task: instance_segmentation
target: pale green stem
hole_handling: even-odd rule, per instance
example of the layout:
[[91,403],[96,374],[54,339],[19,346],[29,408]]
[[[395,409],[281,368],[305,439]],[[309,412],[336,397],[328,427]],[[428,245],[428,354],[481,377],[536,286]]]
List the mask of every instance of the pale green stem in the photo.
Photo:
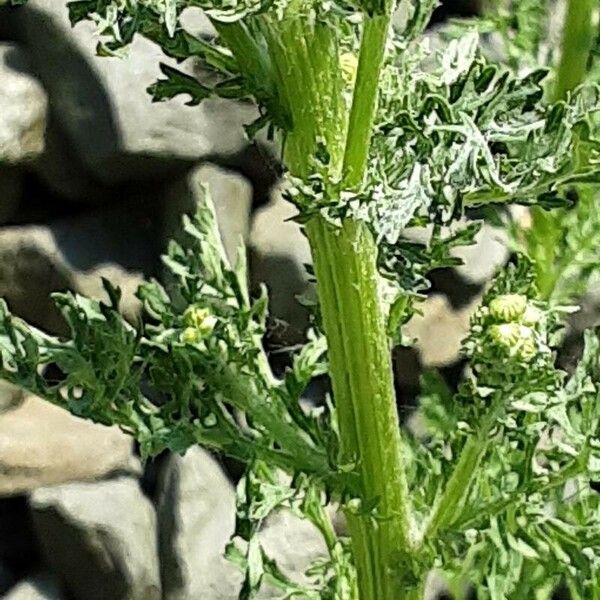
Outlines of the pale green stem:
[[568,0],[562,38],[560,62],[557,71],[556,87],[554,93],[554,100],[564,99],[568,93],[582,83],[585,77],[591,51],[593,46],[595,33],[594,10],[597,6],[597,0]]
[[466,443],[461,453],[459,461],[456,465],[443,493],[433,508],[432,515],[425,529],[424,538],[429,539],[436,535],[439,530],[451,524],[457,517],[482,458],[487,448],[488,440],[473,436]]
[[[347,218],[341,227],[332,226],[319,216],[307,223],[306,231],[311,247],[324,329],[327,337],[331,377],[340,427],[341,458],[346,466],[354,466],[358,476],[358,491],[366,507],[363,514],[347,514],[361,600],[417,600],[422,594],[403,585],[403,567],[410,569],[414,535],[400,428],[395,399],[390,347],[378,289],[377,248],[368,226]],[[337,42],[328,27],[318,22],[310,25],[290,13],[288,21],[270,22],[266,16],[260,21],[269,57],[244,36],[231,40],[236,56],[240,51],[260,55],[259,66],[267,62],[277,89],[277,98],[290,120],[291,128],[287,133],[284,161],[292,175],[303,177],[309,174],[318,143],[324,143],[331,158],[328,175],[343,173],[345,189],[356,189],[363,181],[367,163],[381,68],[389,33],[393,2],[388,2],[386,14],[364,17],[360,52],[351,108],[344,107]],[[367,510],[371,501],[376,509]]]
[[[403,587],[401,562],[411,555],[414,535],[402,442],[394,390],[390,348],[378,289],[377,248],[371,232],[365,224],[346,219],[341,229],[329,225],[322,217],[315,217],[305,228],[311,246],[324,329],[328,340],[330,370],[340,429],[342,460],[348,464],[356,464],[363,502],[376,501],[376,515],[347,514],[357,572],[360,600],[396,600],[420,598],[421,594]],[[390,27],[390,13],[365,18],[343,162],[345,188],[358,188],[362,183],[367,163],[381,68]]]
[[[562,37],[560,58],[555,85],[551,100],[556,101],[565,99],[569,93],[584,81],[595,36],[594,10],[597,6],[597,0],[568,0]],[[561,211],[553,214],[535,206],[532,210],[532,229],[539,233],[538,238],[545,243],[537,245],[534,258],[536,263],[536,278],[541,298],[550,299],[559,280],[560,276],[556,263],[556,248],[560,247],[559,240],[561,233],[561,217],[565,214]]]
[[381,68],[390,27],[390,14],[380,15],[365,19],[356,78],[355,89],[350,115],[344,162],[344,175],[347,186],[351,188],[359,186],[363,178],[367,162],[378,90]]
[[379,298],[375,243],[369,229],[363,224],[348,220],[341,229],[337,229],[316,217],[306,227],[312,249],[323,323],[328,340],[330,369],[339,422],[343,461],[357,464],[363,501],[377,499],[377,518],[347,514],[358,574],[361,600],[399,600],[406,597],[401,585],[401,573],[393,573],[403,557],[410,554],[413,538],[408,489],[403,467],[405,463],[396,408],[389,345]]
[[430,516],[425,525],[424,530],[419,542],[430,540],[436,536],[439,531],[451,525],[459,519],[460,512],[463,507],[480,464],[489,444],[489,433],[496,421],[498,415],[502,408],[505,396],[502,392],[497,397],[482,420],[477,434],[471,436],[464,444],[458,462],[455,466],[442,494],[435,503]]

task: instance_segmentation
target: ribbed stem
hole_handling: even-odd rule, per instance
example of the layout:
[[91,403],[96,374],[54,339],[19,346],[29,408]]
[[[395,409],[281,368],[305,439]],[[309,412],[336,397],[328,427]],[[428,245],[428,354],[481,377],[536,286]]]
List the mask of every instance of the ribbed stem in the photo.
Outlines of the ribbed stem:
[[[342,461],[348,465],[354,465],[359,475],[361,496],[365,506],[364,514],[348,514],[348,524],[352,542],[361,600],[399,600],[417,597],[421,594],[403,587],[403,570],[410,562],[413,535],[401,437],[394,390],[390,348],[378,292],[377,247],[368,226],[348,219],[341,228],[332,227],[322,217],[315,217],[305,227],[311,247],[324,329],[328,340],[330,370],[340,430]],[[365,18],[353,97],[348,119],[340,118],[339,93],[342,82],[317,74],[314,53],[306,52],[304,61],[312,56],[312,77],[299,78],[295,83],[305,85],[296,90],[287,87],[294,82],[286,81],[284,95],[293,109],[293,99],[301,93],[306,94],[307,81],[312,81],[316,91],[304,114],[298,110],[293,123],[300,124],[312,114],[312,141],[317,137],[326,140],[332,160],[332,176],[342,164],[346,189],[361,185],[365,172],[376,104],[379,76],[390,26],[390,13]],[[307,170],[307,159],[315,149],[303,142],[305,129],[301,127],[287,136],[285,164],[293,174],[303,176]],[[272,56],[275,63],[283,59],[282,66],[302,59],[300,55],[286,58],[283,49],[281,54]],[[339,132],[343,133],[344,151],[339,155]],[[374,512],[366,509],[371,500],[376,507]],[[315,28],[313,41],[318,42],[319,33]]]
[[[409,578],[414,585],[411,555],[414,537],[402,442],[395,400],[390,348],[378,289],[377,250],[372,234],[365,224],[346,218],[341,228],[331,226],[319,215],[305,225],[312,252],[324,329],[327,337],[330,371],[339,423],[342,461],[358,473],[358,485],[364,511],[347,515],[357,573],[360,600],[409,600],[421,598],[421,590],[404,584]],[[234,53],[242,65],[265,90],[274,87],[278,113],[286,124],[284,162],[291,175],[305,179],[315,169],[314,156],[326,154],[323,170],[325,185],[343,175],[345,189],[357,189],[364,179],[375,112],[380,73],[388,37],[394,1],[386,0],[383,14],[364,15],[360,50],[351,106],[346,106],[344,81],[339,64],[339,40],[330,23],[306,18],[305,3],[289,4],[284,20],[272,19],[267,13],[255,18],[252,35],[228,26],[220,27]],[[260,43],[254,39],[258,33],[262,39]],[[336,185],[331,185],[331,193],[336,193]]]
[[391,17],[391,13],[372,17],[366,17],[363,30],[356,78],[355,89],[350,115],[344,162],[344,176],[347,187],[351,188],[360,185],[364,176],[368,156],[379,83],[381,66],[384,58],[385,48],[389,33]]
[[554,100],[564,99],[569,91],[581,84],[584,79],[587,70],[589,57],[593,46],[595,33],[594,10],[597,6],[597,0],[568,0],[562,38],[560,62],[557,71],[557,77],[554,95]]
[[450,524],[460,512],[460,508],[469,490],[482,457],[487,448],[488,440],[477,437],[471,437],[466,443],[442,496],[432,510],[432,516],[426,528],[424,538],[431,538],[436,535],[439,530]]
[[312,249],[323,323],[328,340],[330,369],[339,422],[343,462],[356,465],[360,478],[362,495],[365,502],[377,499],[376,518],[371,515],[348,515],[349,527],[352,538],[361,600],[398,600],[407,597],[401,583],[400,565],[409,556],[413,537],[407,484],[403,466],[405,462],[396,407],[389,345],[379,298],[376,264],[376,247],[372,236],[366,225],[348,220],[340,230],[330,226],[322,218],[315,218],[305,227]]

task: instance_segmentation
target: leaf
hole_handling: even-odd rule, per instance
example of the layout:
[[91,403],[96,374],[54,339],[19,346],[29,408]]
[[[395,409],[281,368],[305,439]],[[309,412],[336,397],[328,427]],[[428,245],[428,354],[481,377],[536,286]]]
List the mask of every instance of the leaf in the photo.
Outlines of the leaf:
[[177,0],[164,0],[165,6],[164,10],[164,14],[165,26],[170,37],[174,36],[178,21],[177,6]]
[[160,79],[149,87],[148,90],[152,97],[153,101],[160,102],[174,98],[180,95],[189,95],[190,99],[185,103],[189,106],[195,106],[201,103],[205,99],[212,95],[212,91],[207,87],[198,82],[195,78],[165,64],[161,64],[160,68],[166,78]]

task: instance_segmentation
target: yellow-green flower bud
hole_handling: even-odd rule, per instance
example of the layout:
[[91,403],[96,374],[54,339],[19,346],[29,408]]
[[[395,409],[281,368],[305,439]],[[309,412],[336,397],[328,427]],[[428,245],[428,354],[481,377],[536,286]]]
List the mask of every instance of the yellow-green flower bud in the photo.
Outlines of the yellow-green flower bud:
[[527,306],[527,299],[524,295],[516,294],[507,294],[496,297],[492,300],[489,305],[490,314],[494,320],[506,322],[518,321],[525,311]]
[[195,305],[190,305],[184,313],[184,321],[187,326],[192,327],[200,327],[205,318],[210,314],[208,309],[206,308]]
[[188,327],[181,333],[181,342],[187,344],[197,344],[202,340],[202,336],[200,332],[197,328],[193,327]]
[[521,326],[517,323],[502,323],[490,327],[490,334],[493,340],[499,344],[508,348],[514,347],[518,344],[521,334],[520,330]]
[[196,329],[199,335],[204,336],[209,335],[213,330],[217,322],[216,318],[206,307],[191,306],[184,312],[184,322],[188,327]]
[[346,52],[340,55],[339,60],[343,78],[348,86],[353,86],[355,81],[358,65],[358,60],[355,54],[351,52]]
[[532,358],[536,355],[537,351],[537,345],[533,333],[530,329],[531,335],[523,338],[520,342],[517,347],[517,352],[520,357],[527,360]]
[[504,323],[495,325],[489,329],[492,339],[505,348],[512,354],[525,359],[530,359],[536,354],[537,348],[534,331],[529,327],[516,323]]

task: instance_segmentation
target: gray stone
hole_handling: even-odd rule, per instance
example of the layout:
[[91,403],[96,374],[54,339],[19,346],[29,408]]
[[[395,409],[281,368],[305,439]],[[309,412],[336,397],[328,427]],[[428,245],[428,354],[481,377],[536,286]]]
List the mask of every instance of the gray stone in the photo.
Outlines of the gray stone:
[[309,245],[298,224],[291,220],[297,213],[296,209],[276,192],[271,203],[261,208],[255,213],[250,234],[250,252],[251,280],[253,284],[266,283],[270,297],[270,315],[283,321],[290,326],[290,341],[295,337],[294,330],[300,332],[304,330],[308,322],[306,309],[296,300],[298,296],[314,296],[314,288],[309,282],[309,278],[304,265],[312,263]]
[[[484,223],[476,236],[474,245],[456,247],[451,251],[452,255],[462,260],[464,264],[456,267],[457,273],[466,281],[473,284],[482,284],[490,280],[501,266],[505,264],[510,254],[509,247],[509,239],[506,230]],[[417,228],[408,228],[403,231],[403,237],[416,242],[427,243],[431,235],[432,226]],[[466,224],[464,220],[444,229],[444,235],[462,227]],[[515,218],[524,218],[522,211],[514,211]]]
[[[217,463],[207,452],[198,447],[193,447],[182,457],[175,455],[170,456],[159,479],[158,504],[161,568],[165,600],[230,600],[236,598],[242,581],[241,573],[238,568],[223,557],[224,549],[234,530],[235,520],[235,491]],[[286,509],[271,515],[260,534],[260,540],[267,553],[291,579],[301,583],[307,582],[304,573],[314,560],[326,555],[326,547],[318,530],[307,521],[300,519]],[[266,588],[260,592],[260,599],[279,597],[274,589]]]
[[21,48],[13,44],[0,43],[0,163],[15,164],[30,160],[40,154],[44,147],[44,133],[46,125],[47,103],[46,95],[40,83],[26,71],[27,58]]
[[292,580],[299,583],[309,583],[310,579],[304,574],[315,560],[327,557],[327,548],[322,536],[316,527],[307,520],[299,518],[287,510],[279,510],[270,516],[260,534],[261,543],[267,555],[275,560],[279,568]]
[[207,600],[228,600],[236,598],[242,579],[240,570],[224,558],[223,554],[227,543],[234,530],[235,518],[235,493],[233,487],[214,459],[205,450],[195,447],[189,449],[184,456],[170,455],[159,480],[157,512],[158,516],[162,581],[165,600],[191,600],[201,598]]
[[469,331],[470,318],[480,302],[479,296],[466,306],[458,310],[454,310],[444,295],[435,294],[428,297],[419,307],[422,314],[415,315],[404,328],[405,335],[416,340],[415,346],[419,352],[422,364],[426,367],[440,367],[450,365],[458,359],[461,343]]
[[45,141],[45,151],[38,157],[33,165],[35,172],[52,193],[69,201],[90,204],[100,204],[107,203],[115,194],[106,183],[99,182],[91,170],[81,163],[80,157],[62,130],[57,118],[54,114],[50,114],[46,130]]
[[34,522],[46,561],[61,578],[70,594],[77,598],[88,600],[159,600],[161,596],[157,543],[156,519],[152,504],[143,494],[136,479],[121,477],[117,479],[94,483],[77,483],[37,490],[32,494],[30,499]]
[[48,573],[42,572],[19,583],[15,586],[4,596],[4,600],[60,600],[64,597],[61,591],[61,587],[55,577]]
[[4,412],[13,409],[22,403],[23,399],[23,392],[15,386],[10,384],[6,381],[0,380],[0,415]]
[[149,218],[140,207],[131,208],[124,206],[74,218],[55,221],[50,225],[29,225],[0,229],[0,297],[6,299],[12,311],[33,324],[53,332],[64,333],[65,325],[50,297],[50,293],[68,289],[103,300],[107,299],[101,284],[102,276],[123,289],[121,311],[131,322],[139,316],[140,304],[134,294],[143,278],[141,272],[152,272],[161,250],[157,241],[158,219]]
[[252,203],[252,187],[244,177],[211,164],[205,164],[192,170],[186,176],[170,186],[166,194],[163,235],[166,244],[169,239],[180,237],[182,214],[192,214],[202,197],[202,185],[208,188],[217,216],[218,225],[228,258],[234,263],[240,244],[247,242],[250,228],[250,214]]
[[460,247],[452,251],[453,255],[462,259],[464,263],[456,268],[459,275],[471,283],[482,284],[490,280],[507,261],[510,255],[508,234],[505,229],[484,224],[476,237],[475,245]]
[[63,331],[64,325],[50,297],[50,293],[75,287],[73,274],[61,258],[56,246],[50,227],[40,226],[27,226],[1,229],[0,234],[0,297],[4,298],[13,312],[35,325],[54,331]]
[[33,0],[24,7],[6,14],[7,28],[20,38],[30,49],[34,66],[48,92],[54,116],[72,148],[72,153],[99,182],[110,184],[126,180],[153,179],[163,178],[184,162],[194,162],[211,156],[231,154],[247,144],[242,125],[253,120],[257,113],[253,106],[225,100],[211,99],[194,108],[186,107],[184,98],[154,105],[145,89],[160,77],[160,63],[176,64],[162,54],[157,46],[141,37],[136,38],[125,59],[95,57],[96,40],[94,24],[84,22],[71,29],[68,19],[66,5],[55,0]]
[[34,396],[28,396],[18,407],[0,413],[0,496],[15,495],[42,487],[66,482],[92,480],[104,477],[110,474],[123,472],[137,474],[141,472],[139,461],[133,454],[133,443],[130,437],[121,432],[118,428],[99,425],[73,416],[66,411]]
[[[424,591],[423,600],[441,600],[449,595],[449,590],[447,582],[441,574],[432,570],[427,577]],[[465,597],[467,597],[465,593]]]

